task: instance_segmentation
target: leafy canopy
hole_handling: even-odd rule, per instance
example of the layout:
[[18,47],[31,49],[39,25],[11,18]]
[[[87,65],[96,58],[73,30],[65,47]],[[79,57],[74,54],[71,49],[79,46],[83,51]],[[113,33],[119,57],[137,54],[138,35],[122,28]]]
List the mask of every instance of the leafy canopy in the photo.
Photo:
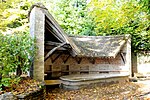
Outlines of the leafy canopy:
[[50,0],[47,5],[45,2],[45,4],[51,13],[61,26],[65,31],[67,34],[76,35],[96,35],[95,30],[94,32],[95,26],[94,22],[93,24],[93,19],[92,17],[88,15],[88,11],[87,4],[86,0]]
[[131,34],[132,38],[132,51],[137,52],[150,50],[150,32],[149,28],[150,26],[149,11],[143,1],[131,0],[99,0],[91,0],[90,4],[89,5],[90,11],[90,15],[94,17],[94,20],[96,24],[96,31],[97,35],[110,35],[127,34]]

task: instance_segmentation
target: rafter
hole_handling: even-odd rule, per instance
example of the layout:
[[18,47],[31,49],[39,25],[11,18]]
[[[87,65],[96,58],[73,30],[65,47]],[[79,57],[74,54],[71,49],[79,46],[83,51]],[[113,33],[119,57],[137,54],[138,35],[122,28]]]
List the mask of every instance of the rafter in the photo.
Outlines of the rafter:
[[49,51],[44,58],[44,61],[46,61],[53,52],[57,49],[61,47],[67,43],[65,42],[61,44]]

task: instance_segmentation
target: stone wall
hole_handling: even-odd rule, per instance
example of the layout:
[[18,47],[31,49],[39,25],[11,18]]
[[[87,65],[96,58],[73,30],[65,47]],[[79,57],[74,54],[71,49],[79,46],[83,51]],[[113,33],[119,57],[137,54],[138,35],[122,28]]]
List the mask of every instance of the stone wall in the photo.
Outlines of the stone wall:
[[60,54],[56,52],[55,54],[51,55],[51,57],[46,61],[45,62],[45,72],[47,75],[46,79],[56,79],[60,77],[60,76],[72,74],[96,74],[100,73],[115,74],[129,74],[129,66],[125,66],[125,63],[122,58],[120,54],[120,53],[115,57],[117,58],[97,58],[75,57],[69,56],[69,54]]
[[138,73],[141,73],[150,74],[150,53],[146,54],[148,55],[138,54],[138,60],[137,61],[138,63],[137,67]]

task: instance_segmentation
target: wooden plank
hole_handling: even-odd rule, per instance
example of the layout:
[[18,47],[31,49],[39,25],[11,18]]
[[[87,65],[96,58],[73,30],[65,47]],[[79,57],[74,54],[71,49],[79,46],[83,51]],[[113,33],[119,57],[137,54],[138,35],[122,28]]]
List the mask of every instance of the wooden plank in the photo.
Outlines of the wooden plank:
[[63,37],[60,37],[57,31],[53,25],[51,25],[51,24],[49,21],[48,22],[46,18],[46,29],[51,33],[49,34],[53,34],[59,41],[63,42],[65,41],[61,38]]
[[[62,44],[60,43],[49,41],[45,41],[45,45],[56,46],[58,46]],[[67,48],[71,48],[70,49],[72,48],[68,45],[66,44],[61,47]]]
[[[47,46],[46,44],[45,48],[45,52],[47,49],[47,51],[51,50],[57,46]],[[56,50],[57,51],[67,51],[69,49],[63,48],[65,47],[61,47]]]
[[65,35],[64,37],[64,32],[61,28],[57,22],[53,17],[48,11],[49,10],[44,10],[42,11],[46,14],[47,20],[51,21],[51,23],[55,28],[57,31],[56,32],[60,33],[56,35],[58,35],[62,38],[65,43],[65,40],[68,44],[70,42],[66,41],[67,40]]
[[61,84],[61,81],[60,80],[45,80],[45,84],[48,85],[56,85],[59,84],[57,85]]

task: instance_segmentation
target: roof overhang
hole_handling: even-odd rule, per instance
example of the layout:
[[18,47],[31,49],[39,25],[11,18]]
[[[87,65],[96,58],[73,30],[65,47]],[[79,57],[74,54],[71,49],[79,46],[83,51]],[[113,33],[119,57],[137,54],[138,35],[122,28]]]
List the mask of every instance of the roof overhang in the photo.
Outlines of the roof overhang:
[[[68,36],[63,30],[58,23],[48,11],[46,7],[42,4],[41,3],[37,3],[33,5],[32,6],[29,12],[29,16],[30,16],[30,12],[35,8],[40,8],[37,10],[41,10],[42,12],[45,16],[45,31],[46,29],[51,33],[49,34],[53,34],[60,42],[60,45],[58,46],[62,46],[65,44],[70,45],[70,46],[72,49],[72,51],[70,51],[73,56],[84,57],[107,57],[111,58],[112,57],[114,58],[120,52],[121,48],[125,45],[126,41],[130,38],[130,35],[126,35],[112,36]],[[52,37],[47,37],[50,38]],[[56,41],[51,41],[54,42]],[[62,43],[63,45],[61,45]]]

